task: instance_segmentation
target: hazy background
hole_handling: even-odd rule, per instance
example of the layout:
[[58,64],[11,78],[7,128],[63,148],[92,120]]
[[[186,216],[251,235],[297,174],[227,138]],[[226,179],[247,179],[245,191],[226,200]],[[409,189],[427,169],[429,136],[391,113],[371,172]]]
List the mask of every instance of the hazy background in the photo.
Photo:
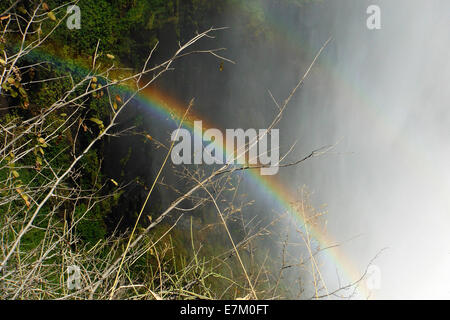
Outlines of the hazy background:
[[[381,248],[390,247],[374,263],[381,269],[381,288],[373,294],[379,298],[441,298],[450,296],[449,197],[450,130],[449,91],[450,66],[448,61],[450,45],[448,24],[450,19],[450,3],[446,1],[325,1],[322,9],[317,11],[316,21],[322,21],[324,25],[311,30],[307,46],[317,48],[324,39],[327,27],[334,40],[302,90],[298,104],[289,110],[290,116],[285,118],[285,134],[301,137],[300,148],[306,151],[317,146],[338,142],[333,154],[309,162],[297,169],[284,172],[286,181],[295,173],[295,180],[305,183],[314,191],[317,203],[324,202],[329,206],[328,227],[331,234],[342,242],[357,235],[361,236],[344,245],[343,252],[361,269]],[[381,8],[382,30],[368,31],[365,26],[367,4],[378,4]],[[329,17],[330,11],[334,13],[331,21],[321,17]],[[330,265],[328,275],[332,277],[334,270]]]
[[[219,62],[212,57],[191,57],[177,64],[175,73],[165,77],[160,85],[183,102],[196,97],[195,111],[222,128],[264,128],[277,112],[267,93],[268,88],[278,100],[283,100],[312,60],[316,52],[329,37],[333,38],[305,83],[292,101],[279,125],[282,150],[287,151],[290,145],[298,139],[297,146],[290,159],[302,156],[319,147],[337,143],[327,155],[309,161],[301,166],[281,170],[277,179],[294,191],[305,184],[313,192],[312,199],[315,206],[322,207],[325,203],[328,213],[328,230],[332,237],[342,243],[341,251],[359,272],[363,272],[372,258],[383,248],[387,248],[374,263],[381,270],[381,288],[371,293],[374,298],[450,298],[450,205],[450,145],[448,141],[450,130],[450,89],[449,38],[450,2],[445,0],[395,1],[325,0],[301,6],[286,5],[284,1],[253,1],[258,7],[245,6],[215,18],[214,26],[230,26],[230,30],[220,33],[213,43],[227,48],[226,56],[236,61],[236,65],[225,64],[223,72],[219,70]],[[243,16],[262,13],[267,36],[248,35]],[[330,259],[323,259],[325,276],[331,290],[338,285],[337,278],[345,279],[344,271]],[[381,30],[368,30],[366,26],[366,9],[371,3],[381,7]],[[263,207],[270,208],[273,198],[253,193]],[[267,209],[260,215],[270,215],[272,211]]]

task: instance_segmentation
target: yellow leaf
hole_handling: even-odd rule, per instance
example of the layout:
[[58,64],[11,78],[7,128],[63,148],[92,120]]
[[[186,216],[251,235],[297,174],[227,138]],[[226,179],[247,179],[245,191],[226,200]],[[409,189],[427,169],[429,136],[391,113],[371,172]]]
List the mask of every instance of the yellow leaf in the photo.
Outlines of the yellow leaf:
[[15,178],[18,178],[20,176],[18,172],[16,170],[12,170],[11,172]]
[[103,126],[103,122],[100,120],[96,118],[90,118],[89,120],[95,123],[100,126]]
[[47,13],[48,17],[53,21],[56,21],[57,20],[55,14],[51,11]]
[[23,193],[21,189],[19,188],[16,189],[16,190],[25,202],[27,207],[31,206],[30,205],[30,202],[27,200],[29,199],[27,195]]
[[112,60],[113,59],[115,59],[115,56],[111,54],[106,54],[107,57]]
[[115,181],[115,180],[111,178],[110,180],[116,187],[120,185]]

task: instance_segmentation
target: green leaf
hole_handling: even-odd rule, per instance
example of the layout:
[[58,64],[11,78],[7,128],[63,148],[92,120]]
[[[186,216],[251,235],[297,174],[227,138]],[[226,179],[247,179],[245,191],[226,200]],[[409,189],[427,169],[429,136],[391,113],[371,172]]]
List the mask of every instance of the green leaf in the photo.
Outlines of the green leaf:
[[38,139],[39,144],[44,148],[46,148],[48,146],[45,140],[46,139],[44,139],[40,137]]
[[103,122],[100,120],[96,118],[90,118],[89,120],[95,123],[100,127],[103,128],[104,126]]
[[28,96],[27,95],[27,93],[24,88],[23,90],[23,87],[19,87],[19,93],[24,97]]

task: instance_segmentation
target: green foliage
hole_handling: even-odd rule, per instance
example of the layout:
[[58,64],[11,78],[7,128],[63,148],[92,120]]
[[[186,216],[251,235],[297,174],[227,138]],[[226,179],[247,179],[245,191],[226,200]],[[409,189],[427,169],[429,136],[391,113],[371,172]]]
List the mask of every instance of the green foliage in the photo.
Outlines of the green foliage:
[[[85,242],[89,246],[94,245],[98,241],[105,238],[106,234],[106,228],[105,224],[103,220],[104,214],[101,205],[96,205],[89,213],[89,215],[78,223],[76,232]],[[78,218],[88,210],[84,204],[75,209],[75,217]]]
[[[140,0],[115,0],[111,1],[101,0],[82,0],[77,3],[81,10],[81,29],[69,30],[63,27],[57,29],[52,39],[61,45],[69,45],[71,49],[79,54],[91,55],[99,40],[102,52],[106,53],[111,52],[127,63],[135,63],[142,60],[149,49],[156,43],[159,29],[168,23],[177,25],[179,1],[155,0],[146,1]],[[66,1],[48,0],[49,8],[55,8]],[[58,14],[59,20],[64,16],[65,10]],[[46,29],[52,28],[52,24],[47,24]]]

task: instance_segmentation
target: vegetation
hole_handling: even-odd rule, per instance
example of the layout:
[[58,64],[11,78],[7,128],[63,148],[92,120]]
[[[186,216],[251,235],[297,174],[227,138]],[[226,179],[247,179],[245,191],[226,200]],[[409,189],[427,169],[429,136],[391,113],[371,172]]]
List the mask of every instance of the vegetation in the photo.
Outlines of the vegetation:
[[[155,177],[114,177],[104,168],[104,156],[112,138],[123,139],[131,135],[154,152],[169,154],[172,144],[154,140],[137,121],[132,128],[121,128],[119,124],[120,115],[133,103],[133,98],[171,68],[173,61],[194,52],[190,47],[221,30],[202,28],[211,13],[220,14],[225,2],[202,0],[183,1],[85,0],[73,1],[34,1],[5,2],[0,5],[0,162],[0,297],[11,299],[95,298],[164,299],[278,298],[285,294],[281,281],[283,270],[287,267],[284,260],[279,273],[273,272],[276,264],[265,250],[255,251],[254,247],[259,238],[270,235],[274,221],[255,227],[246,225],[242,212],[251,202],[236,198],[239,182],[234,169],[227,165],[208,173],[195,169],[184,168],[176,174],[188,190],[173,190],[178,198],[166,208],[162,207],[157,188],[165,162]],[[178,36],[181,46],[163,58],[155,49],[160,36],[169,24]],[[67,5],[77,3],[83,13],[83,29],[67,32],[64,25]],[[110,214],[124,202],[130,186],[134,186],[133,206],[122,212],[127,221],[119,221]],[[115,171],[124,173],[129,163],[133,164],[133,149],[128,149],[115,163]],[[80,267],[81,285],[73,290],[67,286],[70,266]],[[202,53],[211,54],[220,60],[225,60],[217,49],[205,49]],[[319,215],[311,209],[304,210],[312,223]],[[188,218],[189,224],[179,228],[177,224],[183,216]],[[316,297],[326,286],[316,284]],[[207,30],[193,33],[188,38],[186,30]],[[189,202],[190,208],[180,209],[179,204]],[[289,101],[279,107],[281,114]],[[310,259],[315,258],[309,246]]]

